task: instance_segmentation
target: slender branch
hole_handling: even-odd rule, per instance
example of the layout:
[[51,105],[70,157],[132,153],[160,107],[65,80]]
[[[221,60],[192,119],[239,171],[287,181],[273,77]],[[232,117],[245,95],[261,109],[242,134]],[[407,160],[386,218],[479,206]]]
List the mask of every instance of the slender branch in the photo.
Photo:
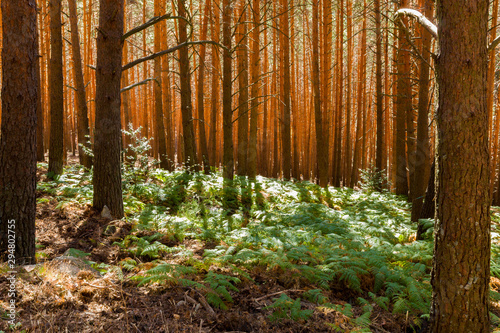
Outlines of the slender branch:
[[488,51],[491,51],[495,49],[500,43],[500,36],[496,38],[495,38],[488,47]]
[[149,21],[130,30],[122,36],[122,41],[124,41],[129,37],[163,20],[168,19],[175,19],[180,17],[172,17],[170,13],[164,15],[151,18]]
[[434,24],[422,14],[416,10],[406,8],[402,8],[402,9],[397,10],[395,14],[396,18],[398,18],[402,16],[408,16],[413,18],[417,20],[425,29],[429,31],[434,38],[438,38],[438,30],[436,25]]
[[163,51],[155,53],[151,55],[141,58],[140,58],[129,63],[122,67],[122,71],[124,71],[133,67],[143,62],[154,59],[160,56],[174,52],[185,46],[203,44],[212,44],[218,46],[222,48],[226,47],[214,41],[192,41],[190,42],[185,42]]
[[157,79],[155,78],[148,78],[142,81],[128,86],[121,89],[120,92],[122,93],[132,89],[138,86],[146,84],[150,81],[157,81]]

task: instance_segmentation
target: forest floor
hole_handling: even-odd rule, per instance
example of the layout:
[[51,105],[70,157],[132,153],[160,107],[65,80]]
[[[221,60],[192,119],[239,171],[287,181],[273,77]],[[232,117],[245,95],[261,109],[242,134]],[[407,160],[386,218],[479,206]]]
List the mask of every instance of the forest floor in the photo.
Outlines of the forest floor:
[[[46,164],[39,164],[37,195],[37,266],[19,270],[17,275],[16,326],[9,326],[7,320],[8,267],[0,265],[0,331],[31,332],[424,332],[427,327],[431,291],[429,277],[432,258],[432,221],[425,221],[428,230],[423,241],[415,241],[416,226],[409,221],[409,205],[402,197],[371,191],[333,188],[323,189],[309,182],[285,182],[260,177],[253,183],[242,177],[229,184],[224,182],[220,174],[189,173],[182,170],[168,172],[137,165],[124,168],[124,196],[126,216],[123,220],[113,220],[99,215],[90,205],[92,198],[91,175],[75,164],[68,165],[63,176],[54,182],[46,179]],[[493,209],[492,283],[492,331],[499,325],[500,305],[500,260],[498,207]],[[63,254],[79,257],[99,273],[88,269],[72,275],[52,269],[51,262]]]

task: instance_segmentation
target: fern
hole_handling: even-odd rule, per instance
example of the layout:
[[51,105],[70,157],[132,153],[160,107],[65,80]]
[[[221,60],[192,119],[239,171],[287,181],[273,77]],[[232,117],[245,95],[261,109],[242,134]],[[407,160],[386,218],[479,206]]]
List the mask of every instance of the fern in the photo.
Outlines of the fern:
[[272,314],[268,317],[272,321],[278,321],[284,318],[289,318],[295,321],[302,320],[307,320],[312,314],[314,310],[302,310],[301,307],[300,298],[294,300],[289,297],[284,293],[278,298],[274,298],[274,303],[264,308],[265,309],[270,309],[274,310]]

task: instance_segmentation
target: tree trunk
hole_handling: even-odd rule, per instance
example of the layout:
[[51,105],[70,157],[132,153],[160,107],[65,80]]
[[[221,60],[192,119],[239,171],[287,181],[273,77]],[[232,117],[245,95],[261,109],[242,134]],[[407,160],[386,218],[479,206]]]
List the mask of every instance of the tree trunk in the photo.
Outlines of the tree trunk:
[[76,86],[77,117],[78,139],[78,149],[80,162],[84,167],[89,168],[92,166],[92,157],[85,153],[83,146],[90,150],[90,135],[88,115],[88,110],[86,100],[85,87],[80,49],[80,41],[78,29],[78,24],[76,4],[76,0],[68,0],[70,15],[71,30],[72,52],[73,53],[74,79]]
[[[403,29],[397,30],[398,36],[397,71],[397,82],[396,111],[396,162],[397,166],[396,173],[396,194],[401,195],[408,195],[408,184],[406,149],[406,118],[412,107],[411,100],[411,86],[409,78],[410,72],[410,61],[409,54],[410,46],[406,38]],[[402,0],[400,7],[405,7],[408,0]],[[407,19],[403,19],[403,23],[407,26]]]
[[248,81],[248,44],[246,19],[247,15],[246,13],[247,9],[245,3],[240,3],[240,14],[237,38],[238,48],[238,80],[239,84],[238,91],[238,134],[237,157],[237,175],[247,175],[248,163],[247,164],[248,150],[248,135],[249,115],[248,98],[249,94]]
[[375,0],[374,3],[375,8],[376,44],[376,120],[377,124],[376,145],[376,157],[375,166],[378,171],[384,170],[386,168],[383,158],[385,148],[384,131],[384,117],[383,98],[384,96],[382,80],[382,40],[381,23],[380,0]]
[[94,189],[93,204],[100,212],[106,204],[115,218],[120,218],[124,216],[121,180],[121,163],[120,159],[121,133],[120,106],[121,102],[120,89],[123,44],[121,38],[123,34],[124,16],[124,0],[100,0],[99,26],[97,40],[96,89],[96,97],[94,159],[94,176],[93,181]]
[[319,185],[326,188],[328,181],[328,144],[323,141],[324,136],[323,131],[323,126],[321,106],[320,86],[319,79],[320,75],[319,64],[319,33],[318,29],[319,21],[319,0],[313,0],[312,39],[312,70],[313,82],[314,106],[316,137],[316,150]]
[[248,176],[251,178],[255,178],[257,174],[257,135],[258,117],[259,97],[258,99],[259,91],[259,87],[260,51],[260,0],[253,0],[252,3],[253,26],[252,37],[251,73],[251,81],[252,85],[251,89],[250,116],[250,124],[249,141],[247,161],[248,163]]
[[[9,82],[2,86],[2,111],[0,157],[0,254],[15,254],[15,265],[31,264],[35,262],[36,168],[36,121],[40,86],[37,73],[38,65],[38,42],[36,16],[36,4],[34,0],[27,1],[3,0],[1,4],[2,20],[2,82]],[[15,242],[14,252],[8,251],[12,235]],[[7,255],[2,259],[10,259]]]
[[[154,83],[155,127],[154,126],[156,144],[158,148],[158,156],[154,156],[159,158],[161,168],[165,169],[169,169],[169,157],[167,155],[165,131],[163,117],[164,119],[163,110],[163,94],[162,90],[163,86],[162,81],[162,61],[161,57],[154,58],[154,74],[156,79]],[[158,22],[154,28],[154,43],[155,53],[160,52],[161,50],[161,39],[162,35],[161,30],[161,26]],[[154,4],[155,16],[157,17],[163,15],[165,10],[164,0],[155,0]]]
[[234,175],[233,142],[232,110],[232,79],[231,38],[231,23],[232,7],[231,0],[223,0],[222,4],[223,16],[223,44],[226,48],[223,52],[223,135],[223,142],[224,146],[223,151],[223,169],[224,178],[232,180]]
[[49,74],[50,75],[49,86],[50,100],[49,98],[50,110],[50,130],[49,159],[48,174],[50,178],[62,174],[63,170],[64,148],[63,137],[64,107],[63,86],[64,82],[63,73],[63,63],[61,10],[61,0],[50,0],[49,6],[51,41],[50,45],[51,47],[50,67]]
[[[420,64],[420,71],[418,109],[417,132],[417,143],[413,158],[415,168],[413,184],[411,221],[417,222],[422,208],[423,200],[425,193],[425,182],[429,167],[430,161],[430,149],[428,125],[429,109],[429,91],[430,81],[429,79],[430,69],[429,65],[430,61],[430,52],[432,37],[426,29],[421,28],[422,34],[422,58]],[[433,14],[433,2],[429,0],[424,0],[424,15],[431,18]]]
[[[187,166],[196,168],[196,162],[197,164],[195,141],[192,110],[191,87],[191,79],[189,61],[189,50],[187,46],[179,49],[180,88],[181,100],[181,109],[183,133],[183,138],[185,157],[184,161]],[[187,42],[188,38],[187,33],[187,22],[182,18],[179,22],[179,43]],[[185,4],[185,0],[178,0],[178,15],[183,18],[187,19]]]
[[[205,78],[206,72],[205,68],[206,54],[206,47],[203,43],[200,47],[200,60],[198,78],[197,100],[198,106],[198,114],[200,125],[200,130],[199,134],[203,166],[205,173],[209,173],[210,169],[206,131],[205,113],[204,88]],[[209,14],[211,7],[211,0],[208,0],[205,5],[203,21],[201,29],[200,40],[205,40],[207,36]]]
[[280,18],[281,31],[280,38],[281,44],[280,46],[283,57],[283,97],[282,101],[284,110],[283,121],[283,127],[281,135],[282,143],[282,148],[281,152],[283,169],[283,178],[287,180],[291,178],[291,130],[290,126],[291,118],[291,98],[290,53],[289,18],[289,9],[288,0],[281,0],[281,9],[284,13]]
[[437,1],[438,41],[440,53],[436,61],[436,71],[439,88],[439,105],[437,113],[437,161],[436,182],[437,192],[434,260],[431,281],[433,292],[431,313],[432,329],[433,333],[448,332],[489,332],[490,221],[489,166],[487,92],[487,44],[488,0],[454,1]]

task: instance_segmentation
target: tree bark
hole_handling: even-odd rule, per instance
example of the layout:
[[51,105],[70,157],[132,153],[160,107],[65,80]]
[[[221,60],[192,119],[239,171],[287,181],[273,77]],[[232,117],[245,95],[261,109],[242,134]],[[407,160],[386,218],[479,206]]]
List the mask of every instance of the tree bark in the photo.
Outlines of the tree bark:
[[[165,131],[163,117],[164,119],[163,110],[163,94],[162,87],[163,89],[162,78],[162,59],[159,57],[154,59],[154,67],[155,81],[154,85],[155,125],[154,129],[155,135],[155,139],[158,149],[158,155],[154,157],[159,158],[161,168],[165,169],[169,169],[169,157],[167,153]],[[156,23],[154,30],[154,44],[155,54],[161,50],[161,25]],[[165,9],[164,0],[155,0],[154,5],[155,13],[155,17],[162,15]]]
[[436,71],[439,88],[439,105],[437,113],[437,170],[436,183],[437,191],[434,259],[431,281],[433,288],[431,315],[431,325],[433,333],[448,332],[489,332],[490,224],[489,160],[488,141],[487,80],[487,44],[488,0],[457,1],[437,0],[438,42],[440,53],[436,61]]
[[27,1],[3,0],[1,4],[2,20],[2,82],[9,82],[2,86],[2,111],[0,157],[0,254],[7,253],[9,241],[14,235],[15,245],[14,253],[16,265],[30,264],[35,263],[36,167],[36,122],[40,87],[37,73],[38,67],[38,42],[36,16],[36,2],[32,0]]
[[289,20],[289,7],[288,0],[281,0],[281,7],[283,14],[280,18],[281,41],[280,45],[283,57],[283,97],[282,99],[284,112],[283,119],[283,126],[281,135],[282,145],[281,153],[282,157],[283,178],[286,180],[290,179],[291,175],[291,129],[290,125],[291,121],[291,97],[290,52]]
[[122,56],[123,44],[122,40],[124,21],[124,0],[100,0],[99,26],[97,40],[96,89],[96,97],[94,159],[94,176],[93,181],[94,189],[93,204],[100,212],[106,204],[115,218],[120,218],[124,216],[121,180],[121,163],[120,159],[121,137],[121,129],[120,110],[121,98],[120,87],[122,68]]
[[[429,94],[430,78],[429,80],[430,69],[429,65],[430,61],[430,52],[432,37],[428,31],[422,28],[422,58],[420,62],[419,96],[418,103],[417,138],[417,144],[413,157],[415,168],[413,184],[414,193],[413,194],[411,218],[412,222],[418,222],[419,217],[423,202],[423,198],[425,194],[425,182],[430,164],[430,149],[428,125],[429,109]],[[424,0],[424,15],[431,18],[433,14],[433,2],[429,0]]]
[[49,84],[50,124],[49,160],[48,173],[50,179],[63,173],[64,147],[63,139],[64,107],[64,93],[63,63],[61,9],[61,0],[50,0],[49,5],[50,26],[51,38],[50,64],[49,75]]
[[376,149],[376,159],[375,166],[379,172],[380,171],[385,169],[383,158],[385,148],[384,131],[384,115],[383,100],[382,69],[382,40],[381,23],[380,0],[374,0],[375,13],[376,39],[376,116],[377,122]]
[[249,141],[247,161],[248,163],[248,176],[251,178],[255,178],[257,174],[257,134],[258,118],[259,96],[259,87],[260,51],[260,0],[253,0],[252,5],[253,26],[252,37],[251,73],[251,78],[252,88],[251,86],[250,119]]
[[[409,79],[410,71],[410,56],[409,51],[410,47],[406,38],[403,30],[399,28],[398,32],[397,77],[396,116],[396,159],[395,163],[397,164],[396,170],[396,194],[401,195],[409,195],[406,151],[406,118],[412,107],[411,100],[411,84]],[[404,7],[407,5],[407,0],[402,0],[400,6]],[[407,19],[402,22],[407,26]]]
[[223,153],[223,174],[226,179],[232,180],[234,175],[233,141],[232,110],[232,79],[231,38],[231,30],[232,0],[222,0],[223,19],[223,44],[226,48],[223,52],[223,101],[223,139],[224,144]]
[[[186,166],[196,168],[196,162],[197,162],[194,130],[192,110],[191,87],[191,79],[189,61],[189,53],[188,46],[185,46],[179,49],[180,88],[181,100],[181,109],[183,133],[183,141],[185,156],[184,162]],[[179,41],[181,44],[187,41],[187,22],[182,18],[179,22]],[[181,17],[186,18],[185,0],[178,0],[178,15]]]
[[248,137],[249,114],[248,99],[249,94],[248,81],[248,59],[247,32],[246,13],[247,9],[245,3],[240,3],[240,14],[237,38],[236,40],[239,44],[237,49],[238,61],[238,80],[239,84],[238,91],[238,134],[237,157],[237,175],[247,175]]
[[92,157],[85,153],[83,146],[90,150],[90,135],[88,115],[88,110],[86,100],[85,88],[80,47],[80,41],[78,29],[78,24],[76,4],[76,0],[68,0],[70,15],[72,50],[73,55],[74,79],[76,86],[77,116],[78,146],[79,158],[80,162],[84,167],[89,168],[92,166]]
[[313,55],[312,63],[312,67],[314,103],[315,124],[316,134],[316,140],[317,172],[319,180],[319,186],[326,187],[328,183],[328,144],[323,141],[324,136],[323,131],[323,124],[321,106],[321,101],[319,77],[320,77],[319,62],[319,27],[318,29],[319,21],[319,0],[313,0],[312,39],[312,51]]
[[[205,99],[204,87],[206,71],[206,45],[202,44],[199,51],[200,57],[198,80],[197,98],[198,110],[198,116],[200,125],[199,130],[201,155],[202,155],[203,168],[206,174],[210,171],[207,139],[206,132],[205,109],[205,104],[204,97]],[[208,19],[211,6],[211,0],[208,0],[205,5],[200,37],[201,41],[207,39],[208,23]]]

